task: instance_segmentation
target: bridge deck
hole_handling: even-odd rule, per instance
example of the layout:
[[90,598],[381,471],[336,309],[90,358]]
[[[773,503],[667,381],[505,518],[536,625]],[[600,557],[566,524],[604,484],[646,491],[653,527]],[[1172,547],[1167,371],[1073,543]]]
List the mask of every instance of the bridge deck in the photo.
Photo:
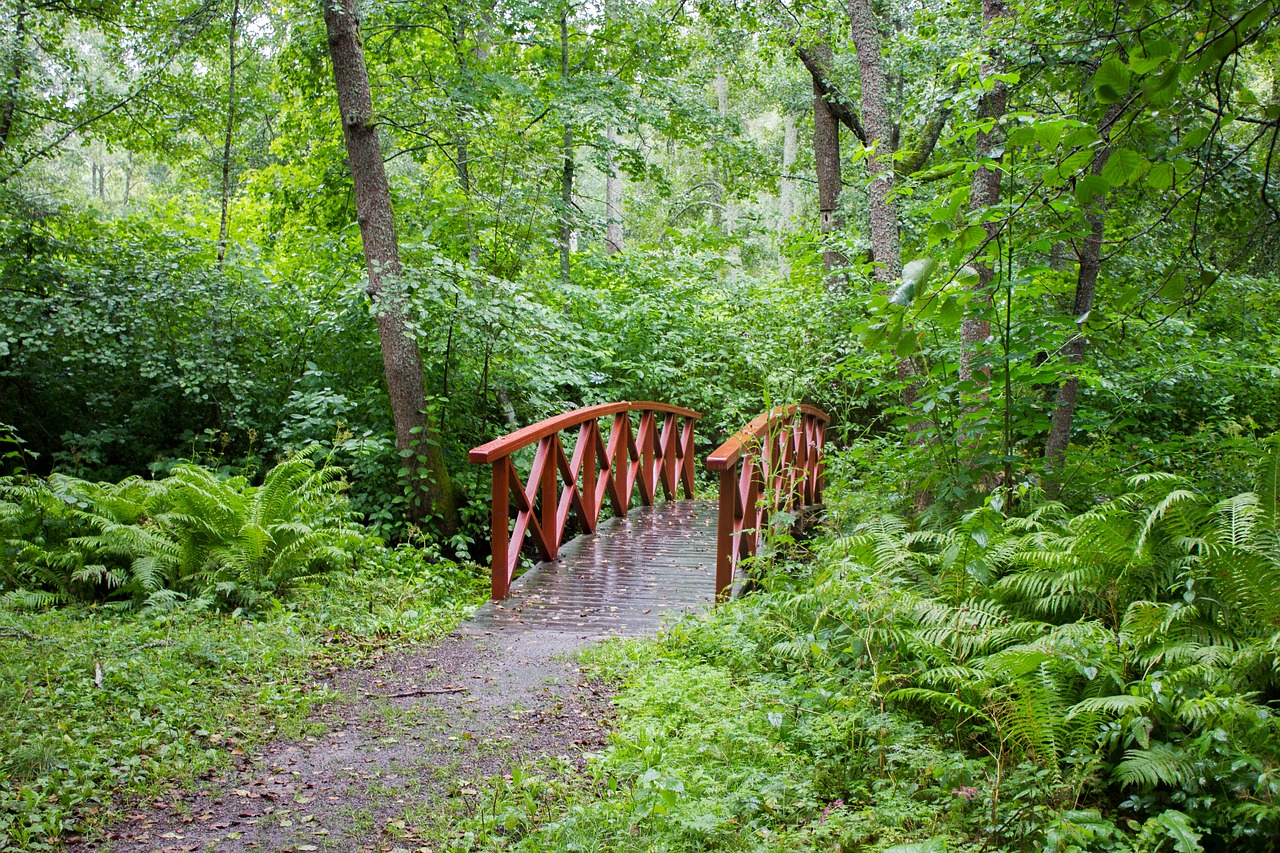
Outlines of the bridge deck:
[[714,594],[715,574],[716,504],[711,501],[686,500],[661,502],[632,510],[626,517],[601,521],[596,535],[580,536],[561,547],[559,560],[537,565],[512,584],[510,598],[481,607],[463,631],[553,630],[601,636],[642,634],[657,630],[663,618],[710,607]]

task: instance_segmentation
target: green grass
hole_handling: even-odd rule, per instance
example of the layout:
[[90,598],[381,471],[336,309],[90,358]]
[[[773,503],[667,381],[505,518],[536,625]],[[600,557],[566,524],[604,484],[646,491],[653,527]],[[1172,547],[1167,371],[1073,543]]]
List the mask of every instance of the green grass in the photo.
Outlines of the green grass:
[[389,551],[359,575],[329,577],[323,587],[299,589],[286,603],[275,602],[252,619],[178,609],[123,613],[99,607],[71,607],[35,612],[0,611],[0,850],[35,850],[57,846],[66,836],[92,833],[139,799],[158,795],[173,784],[187,784],[252,752],[272,738],[301,736],[310,709],[339,697],[326,684],[334,669],[374,656],[392,644],[430,640],[446,632],[484,596],[483,580],[473,568],[424,565],[411,548]]
[[[587,648],[580,660],[594,676],[618,682],[619,729],[607,750],[591,758],[585,778],[557,764],[523,768],[511,778],[491,779],[478,807],[458,816],[444,836],[454,850],[587,851],[724,851],[877,850],[948,834],[951,827],[969,820],[981,806],[955,792],[984,772],[983,762],[969,758],[919,722],[881,707],[864,680],[850,679],[842,690],[815,689],[808,673],[776,668],[752,638],[757,601],[721,607],[708,621],[688,620],[662,639],[609,642]],[[962,837],[948,850],[970,849]]]

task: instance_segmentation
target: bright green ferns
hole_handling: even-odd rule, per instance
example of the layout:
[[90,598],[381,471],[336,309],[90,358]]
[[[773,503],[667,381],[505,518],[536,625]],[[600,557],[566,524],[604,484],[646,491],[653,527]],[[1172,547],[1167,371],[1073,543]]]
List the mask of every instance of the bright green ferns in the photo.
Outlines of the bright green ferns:
[[251,607],[302,579],[333,569],[351,560],[364,537],[351,521],[340,470],[331,466],[318,466],[306,455],[295,455],[268,471],[261,485],[253,486],[243,477],[226,478],[198,465],[180,465],[161,482],[130,478],[117,484],[97,484],[55,474],[46,481],[0,481],[0,589],[9,605],[34,607],[85,599],[156,605],[187,599],[207,606]]

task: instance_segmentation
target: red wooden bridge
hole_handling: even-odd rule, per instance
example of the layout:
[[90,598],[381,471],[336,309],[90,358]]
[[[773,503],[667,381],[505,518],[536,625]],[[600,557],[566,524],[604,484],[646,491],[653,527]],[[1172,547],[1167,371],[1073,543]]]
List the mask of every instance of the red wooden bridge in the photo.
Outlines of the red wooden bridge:
[[804,507],[821,503],[823,483],[822,455],[828,415],[806,405],[778,407],[757,417],[707,456],[704,467],[718,478],[718,499],[697,499],[695,427],[701,413],[664,403],[623,401],[581,408],[524,428],[471,450],[471,462],[492,465],[492,601],[477,614],[474,625],[485,630],[510,626],[610,633],[634,633],[655,627],[663,616],[699,609],[729,594],[741,576],[740,563],[755,553],[765,530],[778,511],[797,515]]

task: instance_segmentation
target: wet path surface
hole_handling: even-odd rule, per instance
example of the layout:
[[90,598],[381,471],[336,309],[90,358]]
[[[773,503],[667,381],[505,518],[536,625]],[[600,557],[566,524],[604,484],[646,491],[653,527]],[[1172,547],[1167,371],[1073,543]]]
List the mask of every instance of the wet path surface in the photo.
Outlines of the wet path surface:
[[554,760],[581,767],[587,753],[603,749],[611,724],[610,690],[589,680],[569,656],[589,643],[612,636],[655,634],[663,622],[710,606],[714,583],[715,504],[683,500],[634,510],[627,518],[603,522],[597,535],[578,538],[561,549],[561,560],[532,569],[515,584],[510,600],[487,604],[452,634],[435,645],[402,649],[368,666],[339,673],[331,685],[343,698],[318,711],[309,722],[312,734],[299,741],[279,741],[244,759],[238,771],[202,782],[195,790],[140,804],[104,838],[78,846],[79,850],[146,851],[351,851],[401,853],[437,848],[446,819],[480,807],[486,778],[508,774],[513,766]]
[[709,607],[714,591],[716,504],[711,501],[678,501],[637,508],[626,517],[603,521],[596,536],[581,536],[562,547],[559,561],[540,564],[515,582],[508,600],[486,604],[472,620],[472,626],[485,630],[540,627],[573,630],[580,627],[592,633],[634,635],[655,631],[663,618]]

